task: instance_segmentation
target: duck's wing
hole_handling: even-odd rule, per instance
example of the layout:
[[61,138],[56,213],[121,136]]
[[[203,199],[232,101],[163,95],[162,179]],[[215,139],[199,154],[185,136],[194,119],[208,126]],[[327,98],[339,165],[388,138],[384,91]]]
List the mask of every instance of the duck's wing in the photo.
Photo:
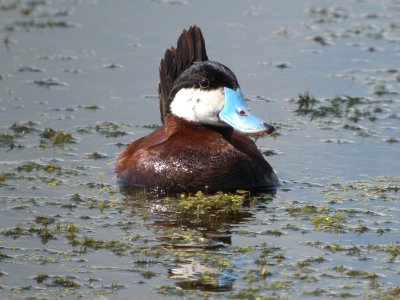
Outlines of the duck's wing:
[[160,109],[161,119],[164,124],[164,117],[168,114],[169,106],[171,99],[168,99],[169,94],[173,86],[175,80],[179,77],[181,73],[189,67],[196,61],[204,61],[208,60],[206,52],[204,39],[200,28],[194,25],[189,28],[189,30],[184,30],[180,36],[177,43],[177,47],[172,47],[166,50],[164,58],[160,61],[160,79],[158,91],[159,91]]

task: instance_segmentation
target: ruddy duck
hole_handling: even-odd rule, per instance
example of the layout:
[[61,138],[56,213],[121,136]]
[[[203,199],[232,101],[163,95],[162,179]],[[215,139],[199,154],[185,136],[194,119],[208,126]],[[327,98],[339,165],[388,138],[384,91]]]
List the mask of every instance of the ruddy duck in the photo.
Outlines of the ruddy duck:
[[177,46],[166,50],[165,55],[160,64],[159,100],[162,126],[156,129],[152,133],[133,142],[122,152],[116,163],[116,171],[119,182],[129,186],[141,186],[161,192],[232,191],[239,189],[252,190],[264,189],[278,184],[278,178],[270,165],[264,158],[253,141],[246,134],[269,134],[275,131],[274,127],[252,115],[243,97],[236,77],[230,69],[222,64],[208,60],[203,37],[199,27],[193,26],[188,30],[184,30],[178,39]]

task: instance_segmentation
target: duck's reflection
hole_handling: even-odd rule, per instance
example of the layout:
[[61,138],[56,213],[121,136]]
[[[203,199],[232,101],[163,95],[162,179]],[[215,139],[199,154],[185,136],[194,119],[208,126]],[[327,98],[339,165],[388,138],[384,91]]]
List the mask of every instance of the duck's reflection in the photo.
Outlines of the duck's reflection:
[[[169,267],[169,278],[177,280],[176,285],[180,288],[189,290],[193,289],[209,291],[230,291],[236,278],[234,269],[229,268],[229,252],[225,252],[226,247],[232,244],[232,234],[238,225],[253,218],[254,207],[271,200],[276,191],[270,189],[267,193],[257,194],[241,191],[233,194],[221,193],[213,195],[205,195],[201,193],[194,195],[182,195],[163,197],[147,192],[143,189],[128,189],[123,190],[127,206],[135,207],[135,214],[139,213],[147,218],[152,219],[151,226],[163,229],[165,233],[159,242],[159,246],[183,257],[176,261],[174,265]],[[221,261],[228,266],[223,268],[211,259],[203,259],[208,255],[221,257]]]
[[171,278],[179,280],[176,285],[183,289],[188,290],[198,290],[213,291],[218,292],[231,290],[234,282],[235,278],[232,274],[221,272],[220,269],[206,266],[192,258],[188,263],[182,264],[179,265],[175,268],[170,269]]

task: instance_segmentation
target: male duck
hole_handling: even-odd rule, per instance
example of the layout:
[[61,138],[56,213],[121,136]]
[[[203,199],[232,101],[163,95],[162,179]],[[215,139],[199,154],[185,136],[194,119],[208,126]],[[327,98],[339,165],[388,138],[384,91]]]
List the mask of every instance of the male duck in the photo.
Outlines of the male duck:
[[256,190],[264,189],[278,184],[278,179],[271,166],[264,158],[253,141],[244,134],[273,133],[275,128],[251,114],[244,100],[235,75],[230,69],[219,63],[208,60],[203,37],[200,28],[192,26],[188,31],[184,30],[178,40],[176,48],[167,49],[165,55],[160,64],[159,94],[161,118],[163,125],[148,135],[133,142],[122,152],[116,163],[116,171],[119,181],[125,185],[142,186],[162,192],[233,191],[237,189]]

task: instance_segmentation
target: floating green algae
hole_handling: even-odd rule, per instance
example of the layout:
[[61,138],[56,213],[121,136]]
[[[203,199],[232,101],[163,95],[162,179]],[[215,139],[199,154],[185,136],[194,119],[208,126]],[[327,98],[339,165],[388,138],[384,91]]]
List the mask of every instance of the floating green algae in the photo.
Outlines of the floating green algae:
[[50,140],[53,145],[58,145],[68,143],[73,143],[74,141],[72,135],[61,130],[56,130],[49,128],[47,128],[42,132],[41,137],[47,140]]
[[13,150],[14,148],[18,148],[20,149],[24,147],[23,145],[18,142],[17,142],[16,138],[13,134],[6,132],[5,132],[0,135],[0,147],[6,147],[10,150]]
[[376,120],[376,115],[383,111],[379,108],[379,103],[372,103],[359,97],[347,96],[337,96],[331,99],[318,100],[308,91],[299,95],[296,102],[298,106],[296,112],[301,115],[308,115],[312,119],[331,117],[340,118],[344,118],[352,122],[357,122],[362,119],[366,118],[372,121]]
[[98,159],[103,159],[108,157],[107,154],[103,153],[101,153],[94,151],[96,152],[89,153],[88,156],[89,158],[97,160]]
[[213,195],[209,195],[199,192],[193,195],[187,195],[183,194],[179,197],[168,197],[165,199],[167,204],[174,207],[178,210],[185,211],[192,211],[198,214],[203,214],[212,212],[218,214],[216,213],[222,212],[235,213],[235,211],[241,210],[244,206],[253,204],[259,201],[267,201],[272,199],[267,195],[259,195],[252,197],[250,193],[246,191],[238,191],[232,194],[219,192]]
[[63,173],[62,172],[62,167],[55,164],[54,163],[44,164],[37,162],[33,161],[31,162],[26,162],[16,168],[17,172],[29,172],[44,171],[48,173],[52,173],[55,172],[59,174]]
[[197,226],[202,224],[207,228],[215,230],[218,228],[223,227],[226,222],[235,223],[240,222],[251,216],[249,212],[249,207],[253,206],[258,203],[266,203],[272,200],[271,196],[267,194],[252,195],[246,191],[238,191],[235,193],[227,193],[219,192],[212,195],[206,194],[202,192],[198,192],[192,195],[191,194],[187,195],[183,194],[179,196],[165,198],[165,202],[167,209],[181,218],[181,222],[197,224]]
[[42,284],[43,282],[49,278],[49,275],[45,274],[37,274],[36,278],[35,279],[38,284]]
[[114,123],[110,122],[103,122],[98,124],[93,128],[98,132],[98,133],[107,137],[118,137],[123,136],[127,134],[127,132],[120,129],[125,127],[128,125]]
[[46,226],[51,224],[55,222],[56,220],[55,218],[46,216],[37,216],[35,219],[35,223],[38,224],[44,225]]
[[67,288],[79,288],[80,286],[77,282],[71,279],[62,277],[56,277],[58,278],[54,278],[51,284],[53,286],[57,286]]

